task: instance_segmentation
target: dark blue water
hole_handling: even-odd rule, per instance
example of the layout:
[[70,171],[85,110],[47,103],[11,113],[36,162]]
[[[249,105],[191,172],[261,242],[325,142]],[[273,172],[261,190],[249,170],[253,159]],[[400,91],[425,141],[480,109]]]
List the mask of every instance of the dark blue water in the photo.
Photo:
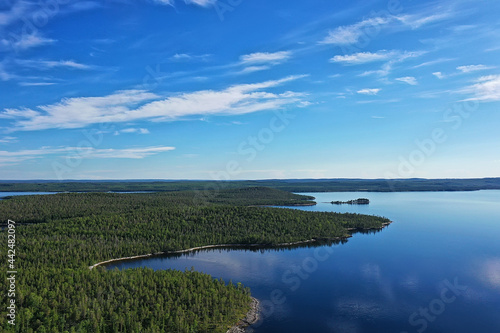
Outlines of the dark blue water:
[[[0,192],[0,199],[11,196],[33,195],[42,195],[53,194],[62,193],[60,192]],[[153,193],[155,192],[147,191],[131,191],[127,192],[117,191],[109,191],[107,193],[129,194],[136,193]],[[76,193],[90,193],[88,192],[73,192]]]
[[41,195],[54,194],[57,192],[0,192],[0,199],[2,199],[5,197],[13,196],[30,195]]
[[[263,307],[263,320],[252,328],[255,333],[288,332],[427,332],[431,333],[454,332],[500,333],[500,191],[479,191],[473,192],[359,193],[307,193],[316,197],[318,205],[314,207],[300,207],[304,210],[353,212],[386,216],[395,222],[380,232],[368,234],[357,233],[344,244],[283,250],[246,251],[242,250],[206,250],[178,257],[159,257],[118,263],[108,267],[124,268],[146,266],[156,269],[178,269],[193,268],[228,281],[240,282],[251,288],[252,295],[261,300]],[[361,197],[370,198],[369,206],[344,205],[340,206],[322,203],[326,201],[355,199]]]

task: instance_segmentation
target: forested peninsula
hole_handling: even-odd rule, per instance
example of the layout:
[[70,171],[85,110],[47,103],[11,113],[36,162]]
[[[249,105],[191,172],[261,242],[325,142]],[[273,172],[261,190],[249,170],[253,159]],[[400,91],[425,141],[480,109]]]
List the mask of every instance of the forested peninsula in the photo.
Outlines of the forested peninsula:
[[[16,222],[16,265],[18,269],[16,292],[17,317],[15,326],[7,324],[6,305],[1,307],[0,326],[2,332],[192,332],[225,332],[246,316],[251,304],[250,290],[242,285],[215,279],[208,275],[191,270],[183,272],[171,270],[155,271],[148,269],[107,270],[100,266],[89,269],[94,264],[111,259],[169,251],[176,251],[214,244],[258,244],[268,246],[314,239],[336,239],[348,237],[351,229],[369,229],[380,228],[391,222],[385,218],[365,215],[312,212],[261,206],[310,204],[314,198],[259,186],[238,189],[125,194],[109,193],[65,193],[50,195],[18,196],[0,200],[0,216],[3,224],[9,219]],[[0,242],[7,245],[7,234],[5,226],[0,233]],[[1,292],[1,304],[6,304],[6,294]],[[3,290],[7,290],[7,282],[4,278]]]

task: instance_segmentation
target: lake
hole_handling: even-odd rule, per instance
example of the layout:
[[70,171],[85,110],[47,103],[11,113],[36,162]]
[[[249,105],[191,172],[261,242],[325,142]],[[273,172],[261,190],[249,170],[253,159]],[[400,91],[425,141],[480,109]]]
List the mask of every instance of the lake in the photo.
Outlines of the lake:
[[[296,208],[301,210],[347,212],[385,216],[395,222],[381,231],[374,233],[357,233],[343,244],[328,245],[281,250],[265,250],[253,251],[237,249],[204,250],[181,256],[162,256],[116,263],[107,266],[120,269],[146,266],[155,269],[184,269],[193,267],[197,270],[228,281],[240,282],[251,288],[252,295],[261,301],[263,308],[263,319],[251,328],[254,333],[297,332],[350,332],[354,333],[375,332],[426,332],[430,333],[457,332],[500,333],[500,190],[471,192],[304,193],[316,197],[317,206]],[[370,198],[370,205],[334,205],[324,202],[355,199],[361,197]]]
[[12,196],[31,195],[41,195],[54,194],[57,192],[0,192],[0,200],[6,197]]

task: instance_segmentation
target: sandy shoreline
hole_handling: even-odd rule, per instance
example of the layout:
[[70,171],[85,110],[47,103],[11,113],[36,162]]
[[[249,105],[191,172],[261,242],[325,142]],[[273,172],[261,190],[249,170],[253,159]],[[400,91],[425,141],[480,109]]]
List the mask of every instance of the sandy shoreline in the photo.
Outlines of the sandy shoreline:
[[[98,266],[118,261],[122,261],[136,259],[145,258],[158,255],[170,254],[174,254],[185,253],[198,250],[213,248],[241,247],[264,247],[269,248],[289,246],[297,245],[315,242],[318,240],[314,239],[311,239],[309,240],[301,241],[286,243],[282,243],[273,245],[265,244],[225,244],[209,245],[191,248],[183,250],[173,251],[167,251],[135,256],[125,257],[113,259],[108,260],[97,263],[89,267],[90,270]],[[333,240],[342,239],[339,237],[331,239]]]
[[[158,255],[171,254],[176,254],[185,253],[193,251],[214,248],[243,247],[257,247],[270,248],[290,246],[305,244],[310,243],[316,242],[320,239],[310,239],[308,240],[285,243],[281,243],[272,245],[266,244],[223,244],[209,245],[191,248],[183,250],[171,251],[166,251],[142,255],[132,256],[112,259],[100,262],[88,267],[91,269],[101,265],[119,261],[123,261],[128,260],[144,258],[150,257]],[[381,229],[393,222],[384,222],[380,228],[371,228],[374,229]],[[336,237],[329,239],[333,241],[344,239],[349,237]],[[347,228],[348,231],[357,230],[354,228]]]

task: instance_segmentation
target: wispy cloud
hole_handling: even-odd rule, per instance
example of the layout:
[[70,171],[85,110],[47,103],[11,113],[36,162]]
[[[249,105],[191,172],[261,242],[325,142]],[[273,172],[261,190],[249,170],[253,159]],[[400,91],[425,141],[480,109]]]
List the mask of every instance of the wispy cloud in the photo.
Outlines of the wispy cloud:
[[432,74],[439,79],[443,79],[446,78],[446,74],[445,76],[442,72],[433,72]]
[[[218,0],[184,0],[184,3],[189,4],[197,5],[203,7],[208,7],[213,6],[216,2]],[[162,5],[174,6],[175,4],[175,0],[149,0],[150,2]]]
[[356,44],[361,37],[365,34],[365,29],[369,27],[379,27],[388,23],[391,21],[391,17],[374,17],[356,23],[351,25],[341,26],[329,31],[327,36],[318,43],[322,44],[345,45],[352,44]]
[[10,136],[6,136],[2,138],[0,138],[0,143],[4,144],[17,142],[18,141],[17,139],[19,138]]
[[340,63],[353,65],[358,64],[362,64],[372,62],[388,60],[396,54],[394,51],[389,52],[385,50],[382,50],[374,53],[370,52],[362,52],[356,53],[349,55],[337,55],[330,59],[331,62],[335,62]]
[[327,36],[319,42],[319,44],[344,45],[353,45],[358,43],[363,38],[363,40],[370,39],[372,38],[373,31],[381,31],[382,28],[389,26],[401,26],[408,27],[412,29],[416,29],[428,24],[446,19],[453,15],[449,12],[443,12],[445,13],[435,14],[422,13],[410,15],[393,15],[377,16],[360,21],[350,25],[341,26],[329,31]]
[[51,82],[19,82],[18,84],[21,86],[49,86],[54,85],[57,83]]
[[421,26],[449,18],[451,15],[451,13],[447,13],[443,13],[428,15],[414,14],[416,15],[405,15],[395,16],[396,19],[406,25],[414,29],[420,28]]
[[415,77],[407,76],[408,77],[404,77],[396,78],[395,80],[406,83],[410,85],[417,85],[418,83]]
[[169,60],[172,61],[179,62],[186,61],[184,62],[199,61],[206,61],[213,55],[209,54],[206,54],[196,55],[184,53],[176,53],[176,54],[170,57]]
[[461,71],[463,73],[467,73],[484,70],[493,69],[496,67],[492,66],[488,66],[480,64],[481,65],[471,65],[461,66],[457,67],[457,70]]
[[0,113],[0,118],[12,119],[13,123],[9,130],[40,130],[54,128],[79,128],[96,123],[120,122],[133,121],[142,119],[154,121],[171,121],[190,116],[202,115],[234,115],[243,114],[266,110],[274,110],[287,105],[299,105],[303,100],[303,94],[286,91],[282,93],[266,92],[264,89],[278,86],[304,77],[306,75],[298,75],[259,83],[234,85],[222,90],[205,90],[179,94],[164,98],[143,90],[133,90],[119,91],[113,94],[101,97],[80,97],[63,99],[59,103],[48,105],[42,105],[35,108],[6,109]]
[[412,67],[415,68],[419,68],[427,66],[431,66],[431,65],[452,61],[457,59],[455,58],[441,58],[434,60],[425,62],[415,66]]
[[466,101],[483,101],[485,102],[500,101],[500,75],[490,75],[481,77],[475,81],[476,83],[467,87],[460,91],[460,92],[468,94],[473,94],[476,96],[466,99]]
[[150,132],[148,129],[144,128],[127,128],[117,131],[115,131],[114,135],[118,135],[122,133],[129,133],[146,134],[150,134]]
[[0,26],[7,26],[23,18],[33,5],[25,1],[16,1],[11,3],[12,6],[8,10],[0,12]]
[[44,37],[37,33],[33,33],[31,34],[23,34],[14,37],[10,39],[0,39],[0,51],[12,50],[17,51],[24,50],[44,45],[51,44],[56,42],[56,40]]
[[175,150],[175,147],[165,146],[154,146],[150,147],[139,147],[120,149],[115,149],[111,148],[107,149],[99,149],[91,147],[81,148],[83,147],[43,147],[38,149],[34,149],[14,151],[0,151],[0,166],[5,165],[14,165],[24,161],[42,158],[49,155],[71,156],[71,154],[77,154],[77,156],[88,158],[106,158],[141,159],[164,152]]
[[174,0],[150,0],[150,2],[163,5],[173,6],[174,4]]
[[209,7],[213,5],[214,5],[217,0],[185,0],[183,1],[187,4],[193,4],[204,7]]
[[356,65],[374,62],[379,62],[383,61],[385,62],[379,69],[366,71],[358,75],[364,77],[372,75],[377,75],[384,78],[390,74],[396,64],[405,61],[405,60],[418,57],[426,53],[426,51],[403,51],[394,50],[390,51],[382,50],[374,53],[368,52],[361,52],[343,56],[338,55],[331,59],[332,62],[335,62],[350,65]]
[[25,67],[34,68],[42,70],[57,68],[63,68],[78,69],[85,70],[92,69],[92,66],[79,63],[72,60],[60,60],[56,61],[48,60],[23,60],[19,59],[15,61],[18,64]]
[[282,51],[278,52],[271,53],[267,52],[258,52],[240,56],[241,63],[246,64],[269,63],[280,63],[287,60],[291,57],[292,53],[289,51]]
[[259,71],[267,70],[271,68],[270,66],[248,66],[250,67],[246,67],[240,71],[235,73],[236,74],[246,74]]
[[142,159],[149,156],[164,152],[175,150],[175,147],[161,146],[157,146],[153,147],[138,148],[116,149],[92,149],[91,147],[85,157],[96,158],[115,158],[138,159]]
[[357,91],[358,94],[367,95],[377,95],[381,90],[382,89],[376,88],[366,88]]
[[238,66],[245,66],[242,70],[230,73],[237,75],[246,74],[259,71],[267,70],[274,66],[282,63],[287,61],[292,56],[292,52],[288,51],[281,51],[277,52],[258,52],[244,55],[240,56],[240,62],[233,65]]

